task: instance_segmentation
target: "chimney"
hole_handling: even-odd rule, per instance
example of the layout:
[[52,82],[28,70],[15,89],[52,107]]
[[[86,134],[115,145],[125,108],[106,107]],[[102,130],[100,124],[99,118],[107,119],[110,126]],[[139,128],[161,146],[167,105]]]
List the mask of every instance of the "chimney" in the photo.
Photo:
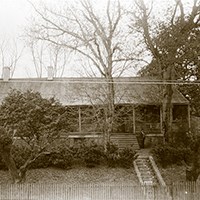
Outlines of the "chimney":
[[51,81],[52,80],[53,80],[54,73],[53,72],[53,67],[52,66],[48,66],[47,73],[48,75],[47,80]]
[[10,67],[3,67],[3,70],[2,75],[3,81],[8,81],[10,78]]

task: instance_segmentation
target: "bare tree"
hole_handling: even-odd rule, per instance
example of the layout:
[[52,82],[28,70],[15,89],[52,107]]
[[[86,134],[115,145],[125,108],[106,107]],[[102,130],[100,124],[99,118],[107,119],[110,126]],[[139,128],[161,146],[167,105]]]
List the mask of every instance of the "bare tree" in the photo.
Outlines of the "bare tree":
[[[173,87],[170,81],[175,80],[176,72],[176,68],[180,59],[180,53],[184,49],[185,43],[192,35],[194,30],[199,27],[200,17],[199,13],[200,9],[200,3],[198,0],[194,0],[192,9],[189,14],[185,14],[184,8],[183,4],[181,0],[175,0],[174,10],[170,17],[169,21],[161,22],[157,22],[159,26],[156,26],[150,22],[151,18],[151,13],[152,7],[148,9],[147,3],[143,0],[135,0],[136,7],[136,11],[132,13],[134,17],[134,22],[133,29],[138,28],[143,37],[143,43],[151,53],[153,59],[156,63],[159,76],[163,81],[164,84],[163,89],[163,130],[166,141],[173,141],[173,137],[171,127],[171,114],[172,104],[171,104],[173,92]],[[154,26],[155,30],[153,32],[152,27]]]
[[41,78],[43,74],[43,70],[45,70],[42,68],[46,67],[44,65],[44,61],[43,61],[45,54],[44,56],[44,52],[45,46],[44,48],[44,43],[40,44],[38,44],[34,42],[30,42],[29,46],[30,46],[31,53],[36,74],[38,78]]
[[0,66],[3,67],[9,67],[11,72],[10,75],[11,78],[16,70],[17,64],[22,55],[24,48],[19,48],[16,40],[12,40],[3,39],[0,43]]
[[62,77],[64,73],[64,71],[66,67],[67,62],[69,62],[69,56],[65,50],[60,46],[59,46],[52,44],[48,44],[48,43],[44,41],[40,41],[32,40],[31,38],[31,42],[29,42],[28,46],[29,46],[31,53],[32,59],[37,77],[40,78],[42,77],[47,70],[47,66],[52,66],[53,68],[53,73],[54,77]]
[[130,53],[129,49],[131,41],[129,37],[130,36],[127,27],[126,29],[124,19],[125,13],[121,6],[119,1],[112,2],[109,0],[102,16],[100,15],[98,10],[95,10],[95,6],[88,0],[83,0],[81,3],[81,8],[73,7],[71,6],[57,12],[46,8],[42,11],[33,6],[40,19],[31,28],[29,34],[36,39],[47,41],[53,44],[70,50],[73,52],[77,53],[87,59],[91,66],[99,72],[100,76],[105,78],[106,83],[105,104],[107,106],[105,115],[106,125],[105,130],[106,140],[109,141],[109,136],[112,130],[114,115],[114,101],[115,91],[113,77],[115,75],[122,75],[125,70],[130,67],[130,63],[133,59],[132,53]]
[[51,45],[49,49],[48,48],[49,54],[49,63],[50,61],[49,65],[53,67],[53,71],[54,77],[62,77],[63,75],[68,62],[70,61],[70,56],[68,52],[67,54],[67,51],[60,46],[55,45]]

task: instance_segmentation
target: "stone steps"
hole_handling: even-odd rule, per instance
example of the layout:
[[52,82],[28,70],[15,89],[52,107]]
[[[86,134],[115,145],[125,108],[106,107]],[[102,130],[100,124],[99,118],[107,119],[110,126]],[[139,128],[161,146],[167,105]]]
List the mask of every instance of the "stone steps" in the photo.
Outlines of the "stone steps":
[[152,165],[148,156],[143,156],[145,157],[139,156],[134,162],[134,166],[136,170],[137,175],[142,185],[160,185],[159,181],[157,177],[157,175]]
[[121,148],[130,147],[134,149],[135,150],[141,149],[139,147],[138,141],[136,137],[136,135],[132,134],[114,134],[116,135],[112,134],[110,138],[112,142],[118,145],[120,149]]

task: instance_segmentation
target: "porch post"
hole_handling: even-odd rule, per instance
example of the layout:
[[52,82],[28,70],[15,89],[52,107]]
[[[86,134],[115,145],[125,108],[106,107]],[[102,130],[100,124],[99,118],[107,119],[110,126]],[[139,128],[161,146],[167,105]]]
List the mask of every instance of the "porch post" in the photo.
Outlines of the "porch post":
[[170,124],[171,130],[169,131],[172,131],[172,128],[173,116],[174,105],[172,104],[170,108]]
[[82,130],[81,125],[81,110],[80,105],[78,109],[79,119],[79,132],[83,131]]
[[160,129],[162,135],[163,133],[163,117],[162,108],[162,104],[160,107]]
[[134,135],[136,132],[135,128],[136,130],[135,124],[135,120],[136,122],[135,117],[135,106],[133,106],[133,131]]
[[191,129],[191,122],[190,109],[190,105],[188,103],[188,126],[189,132]]

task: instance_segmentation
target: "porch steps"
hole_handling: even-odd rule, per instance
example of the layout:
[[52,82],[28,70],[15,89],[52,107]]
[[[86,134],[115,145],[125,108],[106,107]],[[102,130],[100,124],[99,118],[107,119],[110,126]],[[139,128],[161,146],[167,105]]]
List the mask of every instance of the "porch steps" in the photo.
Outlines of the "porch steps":
[[134,167],[139,180],[141,185],[150,185],[154,186],[157,185],[162,186],[166,186],[164,181],[161,176],[159,171],[154,161],[152,156],[138,156],[138,157],[134,162]]
[[126,147],[130,147],[134,149],[135,150],[141,149],[139,147],[138,141],[136,137],[136,135],[132,134],[123,134],[115,133],[117,134],[112,134],[110,138],[110,139],[113,143],[117,144],[120,149],[122,149]]

